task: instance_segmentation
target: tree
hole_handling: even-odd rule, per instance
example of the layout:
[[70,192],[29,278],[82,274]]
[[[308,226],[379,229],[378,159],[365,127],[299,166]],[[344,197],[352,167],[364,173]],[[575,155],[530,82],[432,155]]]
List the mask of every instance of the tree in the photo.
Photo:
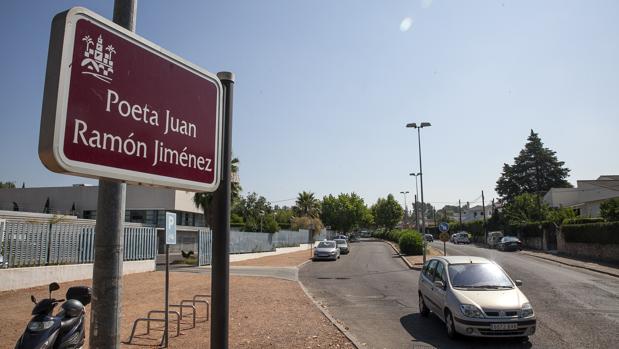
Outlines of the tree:
[[557,160],[556,152],[544,146],[537,133],[531,130],[528,141],[515,159],[513,165],[503,164],[503,172],[497,181],[496,192],[500,195],[503,202],[510,202],[515,199],[518,195],[525,193],[532,193],[540,195],[554,187],[557,188],[568,188],[573,186],[565,180],[569,174],[570,170],[564,166],[565,162]]
[[299,216],[306,216],[314,218],[318,217],[320,213],[320,202],[316,197],[315,199],[314,193],[304,191],[299,193],[296,201],[296,205],[294,209],[295,213]]
[[392,230],[399,223],[402,218],[403,214],[403,210],[399,203],[395,200],[392,194],[388,194],[387,198],[379,198],[376,203],[372,207],[372,211],[374,218],[375,224],[388,230]]
[[540,203],[537,195],[530,193],[524,193],[517,196],[509,203],[505,205],[502,213],[509,224],[521,224],[542,221],[546,219],[549,214],[550,209],[546,203]]
[[[213,197],[213,193],[209,192],[203,192],[194,194],[193,200],[196,207],[200,208],[204,211],[205,217],[206,222],[208,226],[212,226],[213,220],[213,207],[212,203]],[[239,162],[238,158],[233,158],[231,162],[231,171],[232,175],[231,190],[231,206],[233,207],[237,204],[240,199],[240,193],[242,189],[238,180],[238,172],[239,168],[238,166]]]
[[348,194],[342,193],[335,197],[332,194],[323,198],[320,217],[323,223],[338,231],[347,233],[362,226],[368,226],[372,221],[371,213],[365,204],[363,199],[355,193]]
[[288,226],[291,222],[292,218],[294,217],[294,213],[292,209],[288,207],[285,206],[281,207],[275,206],[274,211],[274,217],[277,223],[284,226]]
[[0,182],[0,188],[15,188],[15,182],[11,182],[7,181],[8,182]]
[[262,219],[263,229],[264,231],[264,219],[266,215],[271,215],[273,211],[270,203],[262,196],[258,196],[254,191],[245,197],[241,197],[238,203],[234,208],[234,213],[242,216],[245,223],[244,231],[260,231],[260,223]]
[[600,212],[603,219],[610,221],[619,221],[619,198],[613,198],[600,203]]

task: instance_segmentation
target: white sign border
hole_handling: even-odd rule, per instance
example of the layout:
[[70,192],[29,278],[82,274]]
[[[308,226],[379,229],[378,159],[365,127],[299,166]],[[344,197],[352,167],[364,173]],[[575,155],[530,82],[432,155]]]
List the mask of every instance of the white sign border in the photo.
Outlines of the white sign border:
[[[223,87],[216,75],[191,63],[130,31],[83,7],[74,7],[67,11],[65,18],[60,69],[56,96],[44,96],[44,98],[56,98],[56,104],[55,115],[42,115],[42,119],[53,117],[54,121],[53,126],[52,159],[42,154],[49,150],[40,144],[39,151],[42,162],[53,171],[95,178],[111,178],[141,185],[143,184],[199,192],[208,192],[215,191],[219,185],[221,169],[221,151],[223,132]],[[153,174],[72,160],[67,158],[64,153],[64,140],[67,115],[68,95],[70,85],[71,67],[74,47],[76,24],[78,20],[87,20],[98,26],[119,36],[146,50],[215,84],[217,88],[216,121],[216,134],[214,174],[214,183],[206,183]],[[40,134],[51,131],[42,129]]]

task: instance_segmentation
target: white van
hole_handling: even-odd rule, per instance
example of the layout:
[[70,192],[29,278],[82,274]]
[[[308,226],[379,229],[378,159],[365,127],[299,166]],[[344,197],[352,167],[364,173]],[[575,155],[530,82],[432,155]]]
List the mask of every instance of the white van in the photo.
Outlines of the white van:
[[501,231],[494,231],[492,232],[488,232],[487,239],[487,244],[492,248],[496,247],[497,243],[500,241],[503,236],[503,232]]

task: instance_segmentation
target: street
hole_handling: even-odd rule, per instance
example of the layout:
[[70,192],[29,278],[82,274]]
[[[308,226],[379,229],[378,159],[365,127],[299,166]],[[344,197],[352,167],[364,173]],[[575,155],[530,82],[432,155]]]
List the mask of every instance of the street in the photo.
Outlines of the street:
[[[379,241],[363,241],[351,244],[351,254],[342,256],[339,261],[308,263],[299,272],[299,279],[316,299],[326,305],[331,314],[343,323],[356,338],[370,348],[563,348],[616,348],[619,335],[619,279],[590,271],[565,266],[515,252],[501,252],[469,245],[454,245],[447,242],[447,253],[453,255],[474,255],[489,258],[500,264],[513,279],[523,280],[522,290],[532,303],[538,320],[537,333],[524,343],[516,340],[463,338],[453,341],[447,338],[443,324],[437,317],[421,318],[418,311],[417,286],[419,272],[408,268],[387,244]],[[442,243],[436,241],[433,246],[442,249]]]

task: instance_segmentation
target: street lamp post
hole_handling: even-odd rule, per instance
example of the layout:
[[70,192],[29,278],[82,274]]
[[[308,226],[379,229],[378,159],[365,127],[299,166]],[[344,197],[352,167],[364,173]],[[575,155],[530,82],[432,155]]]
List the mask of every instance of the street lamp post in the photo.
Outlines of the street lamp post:
[[399,193],[403,194],[404,197],[405,209],[404,224],[406,227],[407,223],[407,206],[406,195],[410,192],[408,191],[402,191]]
[[414,176],[415,177],[416,191],[414,207],[415,211],[415,227],[419,232],[418,212],[417,201],[417,197],[419,197],[419,193],[417,177],[422,173],[410,173],[410,176]]
[[[418,139],[419,161],[419,174],[421,185],[421,206],[422,228],[422,236],[425,235],[425,223],[424,206],[423,183],[423,177],[422,162],[421,149],[420,132],[421,128],[428,127],[432,125],[428,122],[422,122],[418,125],[415,123],[410,123],[405,126],[408,128],[416,128],[418,132]],[[426,257],[426,241],[424,236],[423,242],[424,241],[423,261],[425,265]]]

